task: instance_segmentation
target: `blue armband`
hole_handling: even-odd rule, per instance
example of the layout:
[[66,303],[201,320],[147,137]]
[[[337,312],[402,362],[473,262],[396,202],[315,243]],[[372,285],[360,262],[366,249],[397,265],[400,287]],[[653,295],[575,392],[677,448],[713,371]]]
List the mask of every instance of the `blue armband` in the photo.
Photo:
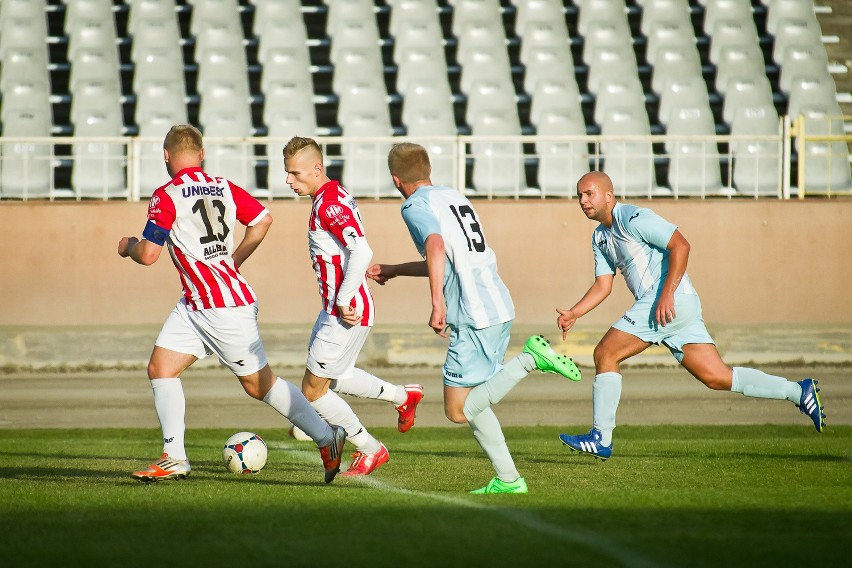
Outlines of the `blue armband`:
[[160,246],[164,246],[169,236],[170,231],[162,228],[157,225],[152,221],[149,220],[142,234],[143,238]]

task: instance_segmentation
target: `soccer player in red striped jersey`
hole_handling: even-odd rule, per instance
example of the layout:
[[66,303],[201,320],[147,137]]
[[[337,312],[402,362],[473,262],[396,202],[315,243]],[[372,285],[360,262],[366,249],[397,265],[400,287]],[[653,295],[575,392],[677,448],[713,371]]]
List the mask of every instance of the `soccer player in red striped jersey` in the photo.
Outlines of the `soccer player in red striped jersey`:
[[[206,173],[201,168],[204,152],[201,132],[191,125],[175,125],[164,139],[164,161],[171,180],[154,192],[148,206],[148,219],[142,238],[123,237],[118,244],[118,254],[143,265],[154,264],[166,246],[181,279],[183,296],[167,319],[156,341],[148,366],[155,407],[162,428],[164,444],[162,458],[132,475],[138,481],[149,482],[185,478],[191,471],[184,444],[185,420],[185,399],[179,375],[198,359],[214,354],[238,377],[245,391],[254,398],[264,401],[301,428],[317,443],[324,463],[326,484],[332,481],[339,470],[345,431],[341,426],[331,426],[318,415],[295,385],[274,376],[267,361],[257,324],[258,305],[254,291],[239,271],[240,266],[257,249],[273,221],[268,210],[242,188],[229,180]],[[237,221],[247,227],[243,239],[235,247],[234,232]]]
[[311,196],[312,204],[308,225],[308,240],[310,257],[316,273],[322,305],[309,341],[309,353],[301,390],[322,418],[346,428],[347,438],[357,447],[352,464],[343,476],[367,475],[388,460],[388,449],[367,431],[351,408],[337,393],[392,402],[399,412],[398,429],[404,433],[413,425],[416,407],[423,395],[421,385],[393,385],[355,367],[356,360],[374,322],[375,310],[365,274],[373,256],[354,198],[336,181],[329,179],[325,172],[322,150],[312,138],[293,137],[283,150],[287,182],[298,196]]

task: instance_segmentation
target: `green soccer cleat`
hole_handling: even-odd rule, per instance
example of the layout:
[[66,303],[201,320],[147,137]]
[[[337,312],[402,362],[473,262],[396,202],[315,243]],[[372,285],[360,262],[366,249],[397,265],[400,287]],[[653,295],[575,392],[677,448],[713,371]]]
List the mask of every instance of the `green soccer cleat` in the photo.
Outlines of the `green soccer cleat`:
[[573,381],[581,381],[581,372],[571,358],[558,354],[551,348],[548,340],[539,334],[538,336],[531,336],[526,342],[522,352],[528,353],[532,356],[538,369],[543,372],[559,374]]
[[505,482],[496,477],[494,477],[486,486],[469,492],[471,494],[489,494],[512,493],[524,494],[528,492],[528,488],[524,478],[520,477],[516,480],[512,482]]

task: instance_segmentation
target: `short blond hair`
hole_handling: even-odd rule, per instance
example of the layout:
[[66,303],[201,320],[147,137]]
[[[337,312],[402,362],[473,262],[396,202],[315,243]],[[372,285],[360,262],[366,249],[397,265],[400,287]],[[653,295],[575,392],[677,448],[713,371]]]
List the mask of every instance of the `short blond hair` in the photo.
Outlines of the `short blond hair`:
[[323,153],[318,143],[312,138],[295,136],[290,139],[283,149],[283,155],[286,160],[291,158],[304,149],[309,148],[316,152],[320,162],[322,161]]
[[424,147],[413,143],[400,143],[394,145],[388,155],[388,167],[391,175],[397,177],[404,183],[412,183],[423,180],[429,179],[431,174],[431,166],[428,154]]
[[203,140],[201,132],[196,127],[186,124],[173,125],[167,134],[164,140],[163,147],[169,154],[176,155],[184,153],[200,153],[203,148]]

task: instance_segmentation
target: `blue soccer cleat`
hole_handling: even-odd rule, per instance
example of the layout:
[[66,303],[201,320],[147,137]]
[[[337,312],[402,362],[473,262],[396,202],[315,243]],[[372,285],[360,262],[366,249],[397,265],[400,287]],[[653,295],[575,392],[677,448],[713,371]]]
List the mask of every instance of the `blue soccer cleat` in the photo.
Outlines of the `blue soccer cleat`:
[[826,426],[824,409],[819,396],[820,389],[816,387],[819,382],[811,378],[807,378],[797,382],[802,388],[802,393],[800,401],[798,405],[801,413],[805,414],[811,418],[817,431],[822,433]]
[[599,430],[592,428],[588,434],[573,436],[562,434],[559,437],[562,443],[567,446],[573,451],[583,454],[587,454],[603,461],[612,456],[612,444],[605,446],[601,443],[602,435]]

